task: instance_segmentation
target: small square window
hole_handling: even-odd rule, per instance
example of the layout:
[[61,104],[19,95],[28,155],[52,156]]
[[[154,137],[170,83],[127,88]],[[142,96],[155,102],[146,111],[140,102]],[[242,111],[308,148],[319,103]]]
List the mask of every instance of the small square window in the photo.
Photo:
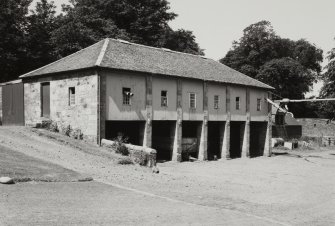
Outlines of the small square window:
[[124,86],[122,90],[123,100],[123,105],[131,105],[131,97],[134,95],[131,93],[131,89],[130,88],[126,88]]
[[261,99],[259,98],[257,98],[257,111],[261,111]]
[[195,109],[196,107],[196,94],[194,93],[189,93],[189,106],[191,109]]
[[75,87],[69,87],[69,103],[68,101],[69,105],[70,106],[76,105],[75,104]]
[[168,106],[168,102],[167,91],[161,91],[161,107],[167,107]]
[[219,95],[214,95],[214,109],[219,109]]
[[240,97],[236,97],[236,110],[240,110]]

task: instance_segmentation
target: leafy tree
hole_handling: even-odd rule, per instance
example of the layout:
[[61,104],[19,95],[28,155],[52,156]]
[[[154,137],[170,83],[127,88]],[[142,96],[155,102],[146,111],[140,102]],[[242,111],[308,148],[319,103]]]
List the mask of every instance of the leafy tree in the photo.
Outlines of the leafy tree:
[[72,0],[73,7],[69,5],[63,6],[63,12],[66,14],[61,14],[57,19],[57,28],[52,33],[51,41],[55,47],[54,51],[56,56],[60,58],[70,54],[97,42],[106,37],[129,39],[126,32],[118,28],[112,20],[103,19],[95,7],[95,0],[78,0],[78,2]]
[[0,43],[0,57],[1,73],[0,82],[16,79],[18,75],[25,71],[22,60],[25,59],[26,53],[27,52],[26,45],[26,36],[27,20],[26,16],[28,12],[28,7],[32,0],[18,0],[14,1],[10,0],[0,0],[0,32],[1,36]]
[[177,15],[169,11],[169,3],[165,0],[143,0],[139,1],[129,0],[69,0],[70,5],[62,5],[62,14],[56,16],[54,2],[46,0],[40,0],[36,5],[35,9],[28,14],[28,8],[33,0],[1,0],[0,5],[0,32],[2,36],[0,43],[0,64],[2,68],[0,82],[16,79],[20,75],[84,48],[99,41],[104,38],[118,38],[146,45],[169,48],[173,50],[196,54],[203,54],[191,31],[183,30],[174,31],[169,27],[168,22],[174,19]]
[[[140,1],[128,0],[70,0],[72,5],[63,6],[63,14],[59,16],[58,21],[59,26],[53,33],[52,41],[56,47],[56,53],[59,57],[67,55],[92,44],[106,37],[123,39],[137,43],[159,47],[164,47],[179,51],[196,54],[201,54],[202,52],[195,40],[194,35],[189,31],[182,30],[174,31],[169,27],[168,22],[174,19],[177,15],[169,11],[169,3],[165,0],[144,0]],[[177,43],[171,39],[179,40],[181,43]]]
[[[320,97],[325,98],[335,98],[335,48],[334,48],[330,51],[329,51],[327,56],[328,62],[327,66],[325,68],[325,72],[322,76],[324,83],[320,93]],[[320,110],[323,114],[329,118],[335,118],[335,103],[333,102],[322,102],[320,105]]]
[[[303,39],[295,41],[278,36],[273,29],[270,22],[266,21],[260,21],[245,28],[242,36],[239,41],[234,41],[232,49],[219,61],[251,77],[255,78],[272,86],[276,89],[274,93],[285,98],[304,98],[304,94],[308,92],[313,83],[318,77],[321,71],[321,63],[323,59],[322,50],[316,47]],[[296,107],[293,111],[296,115],[302,115],[305,109]]]
[[175,31],[171,29],[167,31],[167,33],[165,39],[164,47],[173,50],[178,51],[182,50],[183,52],[198,55],[204,55],[203,51],[195,41],[195,37],[191,31],[189,31],[182,29]]
[[279,96],[292,98],[297,99],[304,98],[304,93],[309,91],[309,87],[312,86],[314,79],[313,75],[304,69],[304,68],[300,63],[296,61],[291,58],[282,58],[278,59],[274,59],[264,64],[255,78],[271,85],[276,89],[276,92]]
[[28,71],[39,67],[51,62],[57,58],[53,55],[54,47],[51,42],[51,34],[55,28],[55,15],[56,11],[55,10],[56,6],[55,6],[53,1],[49,2],[46,0],[42,0],[39,2],[37,2],[35,10],[31,10],[31,14],[28,16],[28,20],[29,24],[27,30],[28,31],[27,38],[27,46],[28,50],[26,63],[24,68]]
[[[129,34],[132,41],[146,45],[157,46],[161,45],[161,40],[164,36],[166,31],[169,27],[168,22],[176,18],[177,14],[167,11],[170,9],[169,4],[166,0],[143,0],[139,1],[129,0],[97,0],[95,6],[99,11],[102,18],[112,20],[118,28],[123,29]],[[77,0],[79,5],[86,1]]]

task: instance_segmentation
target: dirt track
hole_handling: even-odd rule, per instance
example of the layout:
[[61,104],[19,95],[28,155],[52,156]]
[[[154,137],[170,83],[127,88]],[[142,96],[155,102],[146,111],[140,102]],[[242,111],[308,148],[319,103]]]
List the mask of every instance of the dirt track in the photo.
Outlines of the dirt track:
[[[69,140],[67,145],[38,135],[27,128],[17,127],[8,128],[0,127],[0,141],[3,145],[32,156],[55,163],[67,168],[92,176],[95,180],[125,188],[132,192],[148,196],[153,193],[155,198],[164,199],[169,202],[175,200],[213,208],[225,211],[232,211],[254,219],[255,223],[261,219],[266,224],[282,223],[284,225],[335,225],[335,151],[324,151],[316,153],[301,154],[303,157],[285,156],[279,156],[271,158],[240,159],[227,161],[188,163],[169,163],[159,164],[160,174],[152,174],[149,169],[137,166],[122,166],[115,164],[113,155],[96,147],[89,145],[75,149],[76,143]],[[252,221],[247,221],[252,225]]]

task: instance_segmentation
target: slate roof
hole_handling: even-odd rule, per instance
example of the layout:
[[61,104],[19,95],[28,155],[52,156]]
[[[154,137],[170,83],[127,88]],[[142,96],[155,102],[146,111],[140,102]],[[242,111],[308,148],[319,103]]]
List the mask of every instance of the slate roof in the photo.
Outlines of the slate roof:
[[106,39],[43,67],[23,75],[19,78],[25,78],[81,69],[97,67],[158,74],[179,77],[199,79],[207,81],[211,81],[243,85],[257,87],[267,89],[273,89],[272,87],[245,75],[214,60],[200,56],[178,52],[161,48],[157,48],[131,43],[125,41],[112,39]]

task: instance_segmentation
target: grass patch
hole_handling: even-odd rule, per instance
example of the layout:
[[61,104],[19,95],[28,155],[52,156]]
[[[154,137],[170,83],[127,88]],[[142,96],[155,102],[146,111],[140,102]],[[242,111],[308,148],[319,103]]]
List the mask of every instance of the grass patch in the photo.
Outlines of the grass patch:
[[123,165],[130,165],[134,164],[131,158],[127,157],[125,158],[119,159],[117,162],[118,164]]
[[58,165],[25,155],[25,154],[0,146],[0,177],[6,176],[12,178],[16,182],[27,182],[31,181],[44,182],[67,182],[86,181],[90,181],[94,179],[86,177],[76,172],[62,167]]

